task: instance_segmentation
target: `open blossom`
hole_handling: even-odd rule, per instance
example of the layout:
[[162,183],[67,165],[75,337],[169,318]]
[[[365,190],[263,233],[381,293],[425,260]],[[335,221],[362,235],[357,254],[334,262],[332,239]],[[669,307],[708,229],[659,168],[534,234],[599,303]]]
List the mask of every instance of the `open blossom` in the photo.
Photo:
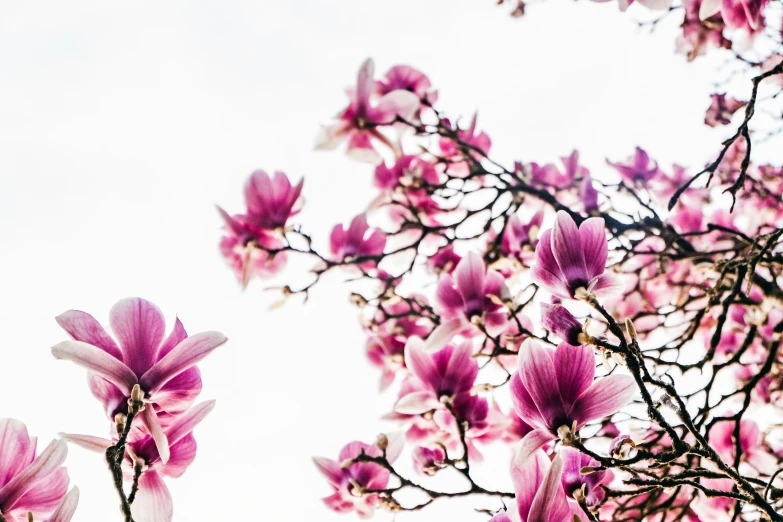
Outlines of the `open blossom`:
[[705,20],[719,13],[727,27],[734,29],[745,29],[750,32],[759,28],[761,17],[761,13],[768,0],[703,0],[699,12],[699,16],[701,20]]
[[528,338],[519,350],[519,369],[512,377],[510,384],[514,408],[521,419],[535,428],[522,439],[517,457],[524,458],[550,441],[558,438],[560,429],[564,428],[569,432],[575,432],[588,422],[612,415],[628,404],[636,391],[636,383],[630,375],[616,374],[595,379],[595,357],[591,348],[584,346],[573,346],[562,342],[556,349],[546,348]]
[[636,147],[635,155],[629,159],[627,163],[617,163],[606,161],[618,171],[623,180],[631,185],[648,183],[660,175],[660,171],[656,162],[652,160],[646,152],[639,147]]
[[0,419],[0,514],[8,522],[27,522],[28,513],[32,513],[35,520],[44,520],[48,518],[52,522],[68,522],[72,513],[74,494],[78,502],[78,489],[56,513],[55,511],[66,496],[69,480],[66,468],[62,467],[67,455],[67,445],[61,440],[53,441],[36,457],[37,439],[29,436],[25,425],[16,419]]
[[[483,155],[488,154],[491,146],[491,141],[488,135],[484,132],[477,132],[476,128],[477,124],[477,113],[474,115],[468,128],[463,130],[456,128],[459,141],[470,147],[480,152],[473,151],[469,154],[477,161],[481,161]],[[442,157],[450,161],[447,168],[448,173],[454,176],[466,176],[469,172],[470,168],[466,161],[462,161],[463,157],[459,144],[448,138],[442,138],[438,141]],[[443,123],[450,124],[446,119]]]
[[423,103],[432,104],[437,101],[437,91],[433,90],[429,78],[422,72],[412,67],[405,65],[398,65],[393,67],[385,74],[384,78],[376,82],[376,86],[377,90],[380,95],[385,95],[398,90],[402,90],[411,92],[417,96]]
[[[538,241],[538,235],[544,216],[544,211],[537,211],[529,220],[523,221],[517,213],[511,216],[507,223],[500,242],[500,253],[506,258],[522,262],[526,262],[532,258]],[[497,240],[497,233],[491,229],[487,240],[490,245]]]
[[298,213],[302,205],[301,195],[303,180],[293,187],[284,172],[275,172],[272,178],[263,169],[252,173],[245,185],[244,192],[247,209],[245,214],[231,215],[218,206],[218,210],[226,225],[225,234],[221,239],[220,250],[227,262],[235,271],[239,279],[245,287],[253,276],[266,277],[272,276],[284,266],[286,257],[284,252],[270,254],[269,250],[276,250],[283,247],[279,231],[284,229],[289,218]]
[[709,96],[711,96],[711,103],[705,115],[705,124],[711,127],[714,127],[731,123],[731,118],[734,113],[741,108],[746,105],[746,102],[729,97],[724,94],[714,93]]
[[377,201],[377,205],[392,200],[395,204],[387,206],[394,222],[399,224],[413,212],[429,224],[436,224],[435,216],[441,212],[441,208],[425,187],[429,186],[434,187],[440,183],[439,175],[434,165],[417,156],[409,155],[403,155],[395,160],[393,164],[380,163],[375,170],[375,185],[384,192]]
[[[370,230],[365,214],[360,214],[352,220],[347,230],[340,224],[336,225],[332,230],[330,237],[330,248],[334,261],[342,262],[364,257],[382,255],[386,242],[386,238],[382,231],[378,229]],[[369,266],[374,266],[375,262],[371,259],[365,263]]]
[[677,38],[676,51],[687,56],[688,60],[693,60],[704,53],[710,48],[731,48],[732,42],[723,36],[724,23],[718,18],[710,18],[708,23],[703,23],[699,16],[702,0],[684,0],[683,5],[685,13],[685,19],[682,25],[682,34]]
[[337,123],[323,128],[316,140],[316,149],[334,149],[344,140],[348,141],[347,153],[356,159],[378,164],[382,159],[374,147],[374,140],[383,143],[393,149],[394,147],[386,136],[379,131],[378,127],[391,125],[399,118],[410,119],[420,107],[419,97],[407,90],[399,89],[389,92],[373,103],[371,97],[375,88],[374,76],[374,65],[372,59],[367,59],[360,68],[357,78],[356,89],[350,93],[350,104],[337,117]]
[[623,291],[624,283],[616,276],[604,273],[608,256],[608,244],[604,230],[604,220],[600,218],[588,218],[578,227],[570,216],[564,211],[558,211],[553,228],[543,233],[536,249],[536,263],[531,272],[532,280],[547,289],[555,296],[566,299],[582,298],[592,294],[598,297],[617,295]]
[[418,446],[413,453],[414,464],[418,472],[428,475],[433,475],[439,470],[445,467],[445,460],[446,456],[444,450],[440,447],[429,448],[422,446]]
[[562,447],[560,455],[564,462],[564,467],[562,477],[562,483],[565,493],[578,501],[581,496],[588,506],[596,506],[604,500],[605,492],[600,486],[609,484],[613,478],[613,472],[609,470],[597,471],[592,473],[582,474],[581,470],[586,467],[600,467],[600,463],[576,449],[569,447]]
[[509,522],[513,521],[530,522],[572,522],[577,515],[582,520],[588,520],[579,505],[574,502],[569,501],[565,494],[561,480],[564,464],[562,459],[558,454],[551,463],[545,452],[538,450],[520,463],[516,458],[512,463],[511,476],[516,496],[514,500],[510,502],[507,508],[492,518],[490,522]]
[[406,395],[395,405],[395,411],[408,414],[419,414],[442,407],[441,397],[451,398],[458,394],[469,392],[473,386],[479,370],[478,363],[472,356],[472,348],[470,342],[464,342],[457,345],[448,345],[433,353],[428,352],[423,341],[416,336],[408,340],[405,350],[405,363],[410,372],[424,384],[424,390]]
[[139,416],[156,443],[163,463],[169,459],[169,444],[158,417],[159,412],[174,413],[184,411],[193,401],[202,387],[199,370],[195,365],[215,349],[226,342],[227,338],[219,332],[206,332],[189,336],[178,318],[171,332],[165,339],[165,320],[160,310],[151,302],[138,298],[128,298],[120,301],[111,308],[109,322],[117,338],[117,343],[92,316],[84,312],[72,310],[57,316],[57,322],[74,340],[60,342],[51,349],[56,358],[72,361],[90,371],[90,390],[102,403],[111,419],[128,412],[128,400],[134,387],[139,384],[146,405]]
[[[133,472],[135,466],[140,466],[142,470],[137,495],[132,507],[133,519],[138,522],[170,522],[173,517],[173,503],[171,495],[162,477],[179,478],[196,458],[197,445],[192,433],[194,429],[214,408],[215,401],[208,401],[190,408],[168,420],[163,430],[170,445],[170,457],[164,461],[153,437],[143,430],[132,430],[123,464],[129,473]],[[102,454],[117,441],[83,435],[63,435],[64,439],[76,445]]]
[[433,273],[438,274],[444,273],[451,274],[463,258],[455,252],[453,244],[448,244],[429,257],[427,261],[427,266]]
[[[345,446],[341,451],[337,461],[317,456],[313,459],[319,471],[325,475],[334,491],[332,495],[323,499],[327,506],[338,512],[349,512],[354,510],[363,518],[372,516],[379,501],[379,495],[371,493],[366,490],[377,490],[386,488],[390,477],[390,472],[378,464],[370,462],[356,462],[346,465],[349,461],[357,458],[363,453],[370,457],[380,457],[384,454],[377,446],[355,441]],[[390,444],[385,455],[389,463],[393,463],[399,454],[395,446]]]
[[474,321],[482,323],[489,334],[495,336],[503,331],[508,321],[505,306],[501,303],[508,297],[503,276],[493,270],[488,270],[480,255],[475,252],[471,252],[459,262],[452,276],[448,274],[443,275],[439,282],[436,293],[436,308],[443,319],[459,321],[468,332],[474,330]]

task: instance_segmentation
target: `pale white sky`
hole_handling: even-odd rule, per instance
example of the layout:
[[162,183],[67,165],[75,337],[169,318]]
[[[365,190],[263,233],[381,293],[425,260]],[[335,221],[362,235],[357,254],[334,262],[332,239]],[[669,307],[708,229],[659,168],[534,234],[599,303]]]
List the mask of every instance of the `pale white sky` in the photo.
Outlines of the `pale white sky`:
[[[715,59],[689,64],[673,53],[676,19],[661,25],[656,35],[638,31],[632,20],[643,8],[620,15],[615,5],[557,0],[530,7],[528,18],[513,20],[491,0],[191,1],[135,2],[4,0],[0,6],[0,296],[0,372],[0,417],[18,417],[45,442],[61,431],[105,435],[108,424],[98,403],[89,395],[83,370],[52,358],[48,348],[66,337],[52,318],[71,307],[87,311],[106,323],[109,307],[122,296],[140,295],[160,305],[170,322],[177,313],[190,333],[216,328],[231,340],[201,364],[205,399],[218,399],[216,410],[196,431],[200,455],[182,479],[168,481],[175,500],[175,521],[246,520],[352,520],[329,512],[318,500],[331,491],[309,461],[312,454],[334,457],[345,442],[358,438],[370,441],[383,427],[378,418],[390,409],[393,395],[377,396],[377,373],[364,361],[364,338],[337,275],[318,287],[306,307],[292,302],[280,311],[266,311],[274,297],[256,280],[244,294],[216,250],[221,226],[213,204],[239,212],[243,180],[254,168],[283,169],[295,180],[304,174],[307,205],[300,218],[324,246],[329,227],[358,213],[371,198],[371,169],[337,154],[311,151],[316,129],[345,104],[344,92],[363,59],[372,55],[380,72],[397,63],[409,63],[426,72],[440,91],[441,106],[453,116],[468,116],[478,108],[480,126],[490,134],[496,158],[551,161],[577,147],[591,171],[605,169],[603,158],[623,159],[640,143],[666,166],[673,160],[698,165],[714,151],[721,135],[702,126]],[[72,447],[68,462],[72,480],[83,492],[75,521],[120,520],[116,497],[101,458]],[[488,517],[439,501],[422,514],[401,514],[397,520],[484,520]],[[479,471],[492,485],[506,483],[506,462]],[[393,515],[381,512],[376,519],[389,522]],[[490,500],[474,507],[499,507]]]

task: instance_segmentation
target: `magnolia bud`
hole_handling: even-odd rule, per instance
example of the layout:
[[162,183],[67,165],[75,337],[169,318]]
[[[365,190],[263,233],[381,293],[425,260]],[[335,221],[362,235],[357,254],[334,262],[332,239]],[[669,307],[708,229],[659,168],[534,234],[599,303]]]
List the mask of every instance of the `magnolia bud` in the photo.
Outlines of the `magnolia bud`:
[[591,466],[585,466],[580,469],[580,473],[581,475],[585,475],[590,474],[595,472],[600,468],[598,468]]
[[118,435],[124,432],[127,420],[127,416],[123,413],[119,412],[114,416],[115,425]]
[[385,451],[388,447],[389,441],[387,436],[386,435],[382,433],[383,434],[379,434],[377,438],[376,445],[381,451]]
[[636,330],[631,319],[630,318],[626,318],[625,320],[625,324],[626,330],[633,341],[637,341],[638,339],[637,331]]

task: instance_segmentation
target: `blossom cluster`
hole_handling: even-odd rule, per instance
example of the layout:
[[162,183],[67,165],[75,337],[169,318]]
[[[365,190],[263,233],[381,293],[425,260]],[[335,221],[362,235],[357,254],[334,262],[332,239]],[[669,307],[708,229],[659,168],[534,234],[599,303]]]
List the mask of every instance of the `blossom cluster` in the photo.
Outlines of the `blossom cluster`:
[[[314,461],[332,490],[324,500],[330,509],[370,517],[379,507],[393,511],[420,510],[439,499],[475,495],[496,500],[476,507],[496,513],[492,521],[685,520],[780,519],[783,485],[776,472],[783,464],[783,358],[778,355],[783,323],[779,307],[783,220],[781,167],[749,161],[750,119],[701,172],[674,165],[667,169],[639,146],[627,160],[612,158],[593,176],[575,150],[556,163],[517,162],[507,168],[490,157],[492,142],[474,115],[464,123],[450,119],[437,107],[438,96],[427,76],[410,66],[394,66],[377,80],[370,59],[361,66],[347,105],[316,139],[317,149],[334,149],[344,143],[348,157],[374,165],[369,180],[379,194],[348,226],[336,224],[324,249],[298,225],[287,224],[300,207],[302,182],[295,186],[281,173],[275,174],[276,191],[258,189],[273,182],[260,170],[246,184],[247,217],[228,218],[222,245],[230,242],[241,247],[223,253],[245,287],[250,273],[266,278],[282,268],[284,254],[313,258],[309,283],[283,286],[284,298],[309,294],[327,272],[343,272],[353,280],[370,281],[373,290],[351,293],[367,335],[366,358],[380,373],[381,389],[393,394],[385,418],[398,426],[372,443],[350,442],[333,459],[318,457]],[[507,445],[510,489],[493,491],[478,484],[470,469],[482,463],[486,445]],[[763,5],[746,7],[743,22],[735,5],[703,6],[700,22],[720,16],[728,26],[759,27]],[[747,103],[716,93],[704,123],[710,126],[728,125]],[[405,459],[417,474],[433,477],[451,468],[465,479],[462,490],[437,489],[403,473]],[[231,219],[259,223],[264,215],[278,216],[274,226],[257,226],[252,234],[239,237]],[[405,280],[429,278],[415,293],[403,291]],[[415,489],[427,499],[413,504],[398,494]],[[770,404],[776,414],[763,420],[757,414]]]

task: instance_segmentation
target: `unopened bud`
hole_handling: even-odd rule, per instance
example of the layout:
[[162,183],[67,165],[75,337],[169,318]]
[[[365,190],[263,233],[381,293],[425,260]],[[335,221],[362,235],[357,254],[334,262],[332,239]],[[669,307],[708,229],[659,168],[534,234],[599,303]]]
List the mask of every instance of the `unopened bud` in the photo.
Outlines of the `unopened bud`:
[[138,403],[143,402],[144,396],[144,394],[139,384],[135,384],[132,389],[131,396],[131,400]]
[[579,503],[582,503],[584,500],[586,495],[584,491],[585,487],[584,483],[581,487],[573,491],[572,495],[575,500]]
[[587,475],[596,472],[600,468],[597,468],[593,466],[585,466],[580,469],[580,474],[583,475]]
[[340,465],[340,466],[342,469],[346,469],[353,465],[355,463],[354,459],[345,459]]
[[354,479],[349,477],[349,481],[352,487],[351,492],[354,496],[359,496],[359,497],[363,496],[364,492],[364,488]]
[[631,319],[630,318],[626,318],[625,320],[625,324],[626,330],[633,341],[637,341],[638,339],[637,331],[636,330]]
[[125,427],[127,420],[127,416],[123,413],[119,412],[114,416],[115,425],[118,435],[124,432]]
[[381,451],[385,451],[388,447],[389,442],[388,437],[384,434],[379,434],[377,438],[376,445]]
[[27,515],[27,522],[34,522],[33,515],[31,512],[28,512]]

